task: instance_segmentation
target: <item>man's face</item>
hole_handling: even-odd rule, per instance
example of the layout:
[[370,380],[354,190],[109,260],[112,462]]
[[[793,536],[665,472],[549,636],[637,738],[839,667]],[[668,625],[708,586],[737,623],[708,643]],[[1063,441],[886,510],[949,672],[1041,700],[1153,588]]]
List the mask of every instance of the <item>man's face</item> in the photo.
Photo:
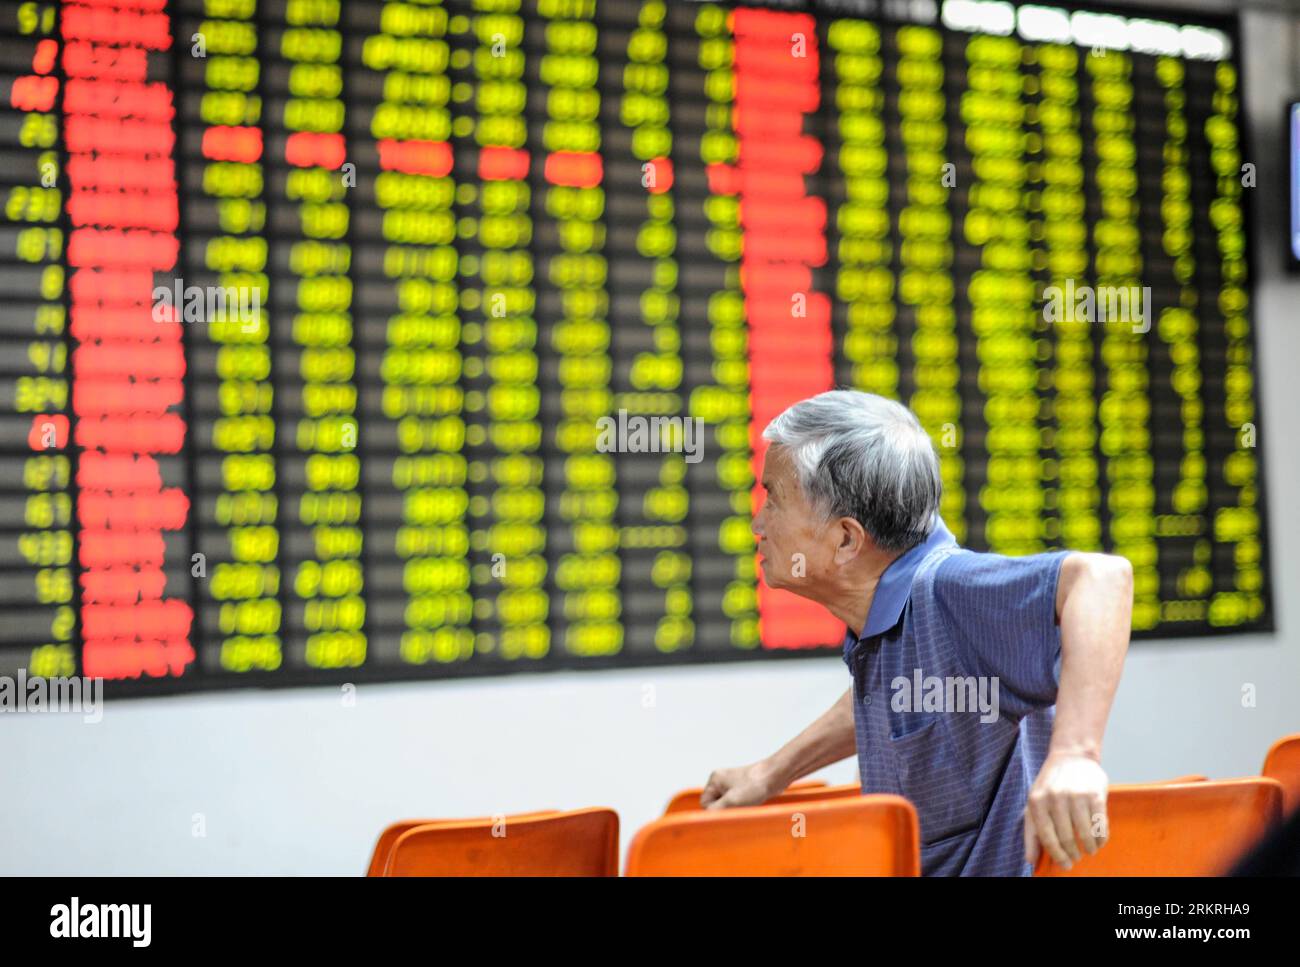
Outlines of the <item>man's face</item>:
[[763,578],[769,587],[786,589],[806,597],[814,597],[820,577],[827,575],[833,565],[837,529],[810,505],[799,485],[794,466],[785,447],[774,444],[768,447],[764,460],[762,483],[767,492],[764,504],[753,520],[752,528],[757,540]]

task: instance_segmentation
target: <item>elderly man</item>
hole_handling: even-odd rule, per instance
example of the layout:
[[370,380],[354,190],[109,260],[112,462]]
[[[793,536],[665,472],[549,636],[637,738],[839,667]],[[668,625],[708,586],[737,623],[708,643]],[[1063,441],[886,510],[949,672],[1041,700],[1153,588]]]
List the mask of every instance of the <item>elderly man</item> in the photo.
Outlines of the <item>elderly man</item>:
[[[899,403],[859,391],[830,391],[795,404],[773,420],[763,434],[769,443],[762,480],[768,498],[753,523],[765,582],[818,602],[849,627],[842,651],[854,684],[834,706],[774,755],[748,766],[718,770],[709,777],[701,802],[710,808],[760,804],[799,778],[857,751],[863,791],[902,794],[916,806],[920,821],[924,875],[1029,875],[1041,849],[1066,866],[1105,844],[1107,777],[1100,764],[1103,733],[1130,638],[1133,569],[1123,557],[1062,551],[1013,558],[961,549],[939,518],[940,473],[933,445],[913,414]],[[974,683],[985,702],[961,701]],[[921,681],[947,683],[919,694]]]

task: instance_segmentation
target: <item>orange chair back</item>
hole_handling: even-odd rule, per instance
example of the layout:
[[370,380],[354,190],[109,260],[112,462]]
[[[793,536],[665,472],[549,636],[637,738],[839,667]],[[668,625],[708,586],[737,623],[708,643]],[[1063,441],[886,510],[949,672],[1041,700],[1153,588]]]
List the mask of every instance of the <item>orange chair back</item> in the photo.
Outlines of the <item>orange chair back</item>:
[[1288,816],[1300,808],[1300,733],[1282,737],[1272,745],[1268,751],[1262,771],[1263,776],[1274,779],[1282,784],[1284,793],[1284,814]]
[[1282,789],[1277,781],[1253,777],[1227,780],[1111,786],[1108,794],[1107,807],[1110,834],[1107,843],[1093,856],[1085,855],[1067,871],[1042,853],[1035,870],[1037,876],[1222,876],[1281,819]]
[[638,830],[630,845],[626,872],[628,876],[918,876],[920,872],[919,824],[915,808],[904,798],[892,795],[858,795],[846,798],[724,809],[687,811],[665,816]]
[[[763,805],[785,804],[813,800],[842,798],[862,795],[859,783],[832,786],[819,782],[815,784],[804,785],[800,783],[792,784],[783,792],[766,801]],[[664,815],[690,811],[697,811],[703,808],[700,803],[701,789],[689,789],[678,793],[669,803]]]
[[[422,819],[402,820],[389,825],[381,834],[373,850],[366,877],[374,877],[385,876],[388,862],[397,839],[402,833],[417,827],[454,823],[475,822],[490,822],[492,817],[475,817],[466,819]],[[512,822],[525,817],[548,815],[554,814],[557,810],[544,810],[504,817],[506,822]]]
[[405,830],[396,836],[383,875],[390,876],[616,876],[618,869],[618,817],[613,810],[595,807],[573,811],[524,814],[500,819],[478,819],[427,824]]

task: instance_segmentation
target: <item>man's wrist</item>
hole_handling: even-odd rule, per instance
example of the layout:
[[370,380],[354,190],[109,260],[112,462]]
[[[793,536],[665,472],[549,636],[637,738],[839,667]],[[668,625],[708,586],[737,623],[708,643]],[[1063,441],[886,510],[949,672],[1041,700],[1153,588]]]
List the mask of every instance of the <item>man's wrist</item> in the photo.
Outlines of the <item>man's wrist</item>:
[[1100,743],[1083,740],[1053,740],[1049,745],[1048,754],[1049,758],[1056,755],[1063,755],[1078,756],[1088,758],[1100,764],[1102,757]]
[[769,797],[783,792],[795,778],[795,770],[788,764],[782,761],[778,754],[760,761],[759,766],[760,775],[764,782]]

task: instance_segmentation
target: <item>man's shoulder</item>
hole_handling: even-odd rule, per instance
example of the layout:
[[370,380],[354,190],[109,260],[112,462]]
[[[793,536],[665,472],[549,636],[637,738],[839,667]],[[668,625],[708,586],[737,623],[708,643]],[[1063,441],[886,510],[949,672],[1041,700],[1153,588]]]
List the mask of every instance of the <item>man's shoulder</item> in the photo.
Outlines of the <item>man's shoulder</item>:
[[957,545],[951,545],[938,549],[926,558],[926,563],[934,562],[936,572],[941,571],[946,575],[970,571],[1025,571],[1056,566],[1072,552],[1065,549],[1046,550],[1024,554],[1008,554],[992,551],[979,551]]
[[1071,552],[1067,550],[1053,550],[1024,555],[1010,555],[988,551],[978,551],[950,544],[929,554],[913,576],[913,593],[939,598],[992,593],[1004,589],[1009,593],[1023,593],[1026,588],[1041,583],[1055,584],[1063,561]]

